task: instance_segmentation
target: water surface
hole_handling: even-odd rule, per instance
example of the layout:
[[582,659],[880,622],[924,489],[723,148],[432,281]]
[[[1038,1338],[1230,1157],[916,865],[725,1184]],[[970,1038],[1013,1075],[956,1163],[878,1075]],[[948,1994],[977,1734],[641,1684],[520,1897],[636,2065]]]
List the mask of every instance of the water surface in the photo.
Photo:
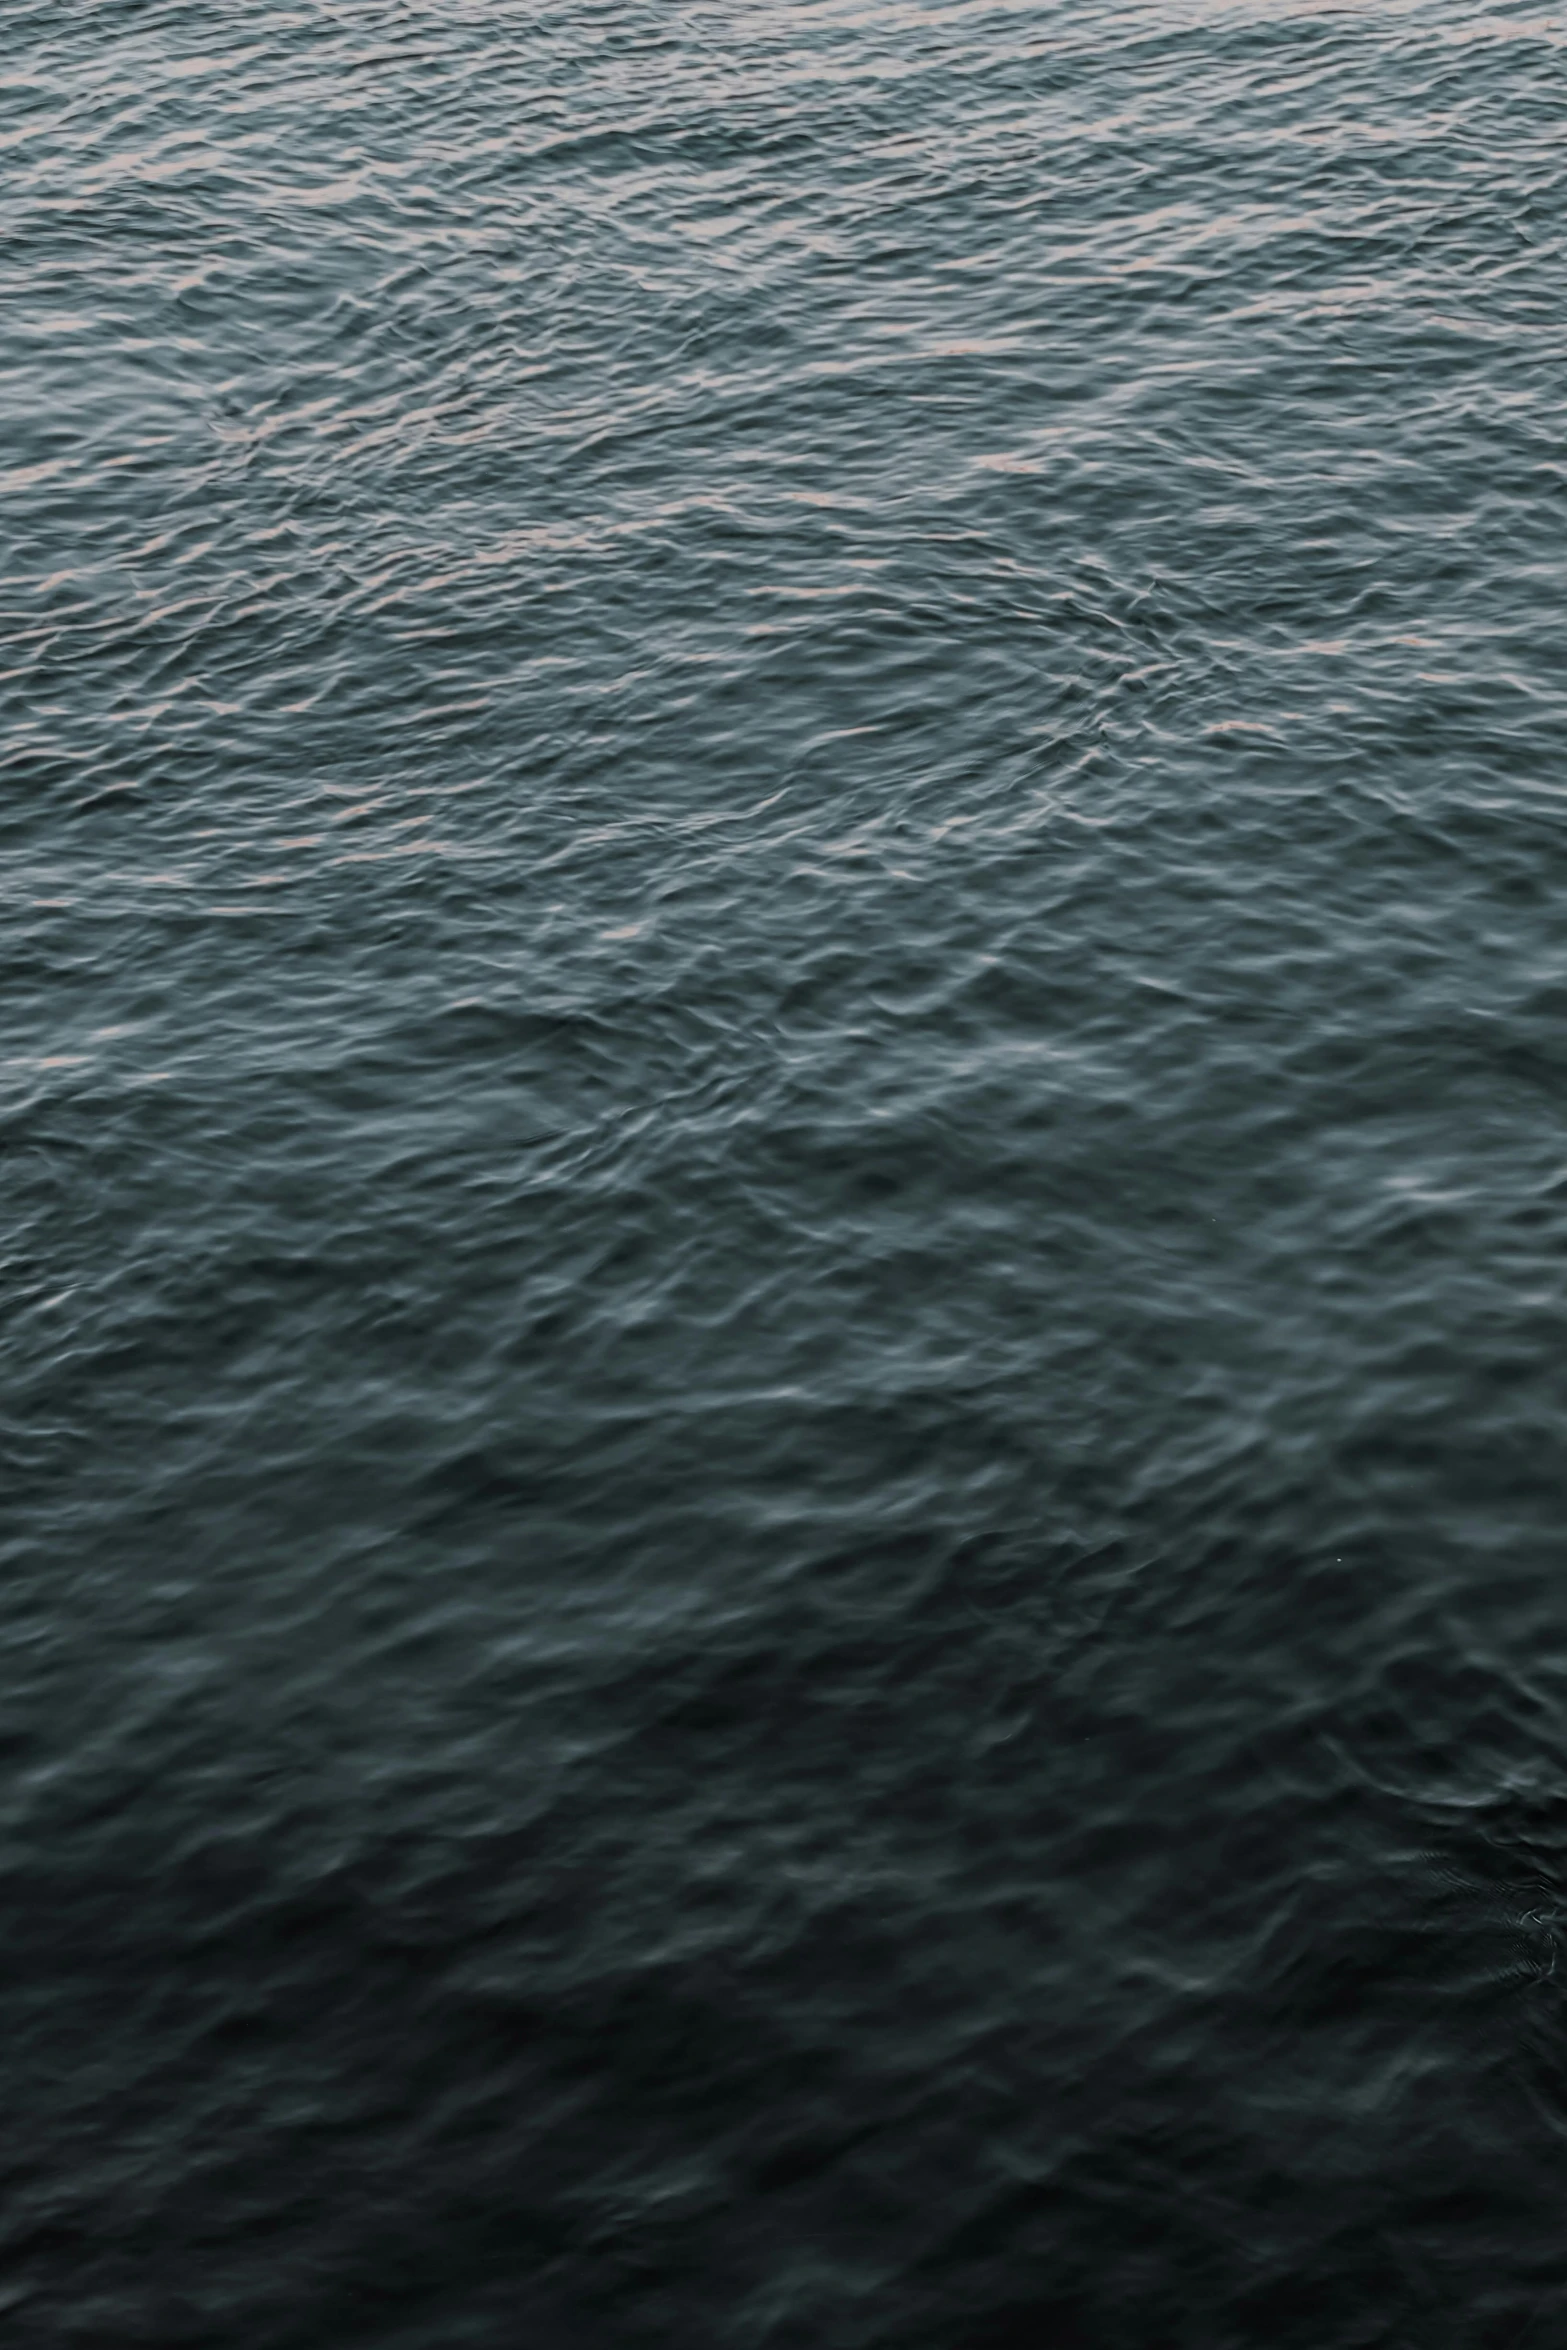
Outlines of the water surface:
[[1563,2337],[1567,1300],[1563,24],[1544,12],[1435,3],[420,0],[12,0],[0,70],[5,682],[0,1150],[6,1266],[0,1951],[6,2006],[0,2297],[23,2350],[524,2350],[1543,2350]]

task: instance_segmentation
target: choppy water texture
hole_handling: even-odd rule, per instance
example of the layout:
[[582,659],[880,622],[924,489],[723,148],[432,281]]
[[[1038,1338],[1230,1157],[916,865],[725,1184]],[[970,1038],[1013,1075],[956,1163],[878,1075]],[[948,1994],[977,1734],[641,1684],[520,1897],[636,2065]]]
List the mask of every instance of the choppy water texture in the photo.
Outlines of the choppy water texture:
[[449,2350],[1549,2350],[1567,2340],[1566,1766],[1567,972],[1562,18],[1443,4],[555,0],[11,0],[0,62],[4,388],[4,1526],[0,2302],[20,2350]]

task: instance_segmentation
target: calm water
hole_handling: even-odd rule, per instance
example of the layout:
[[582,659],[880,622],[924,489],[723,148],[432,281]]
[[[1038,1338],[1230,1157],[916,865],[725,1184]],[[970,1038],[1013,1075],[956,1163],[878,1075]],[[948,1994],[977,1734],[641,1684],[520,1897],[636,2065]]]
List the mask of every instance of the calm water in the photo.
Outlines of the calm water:
[[1567,834],[1564,48],[1560,15],[1402,2],[671,0],[10,0],[0,70],[5,684],[0,1122],[7,1297],[0,1705],[0,2306],[22,2350],[1517,2350],[1567,2340],[1567,1578]]

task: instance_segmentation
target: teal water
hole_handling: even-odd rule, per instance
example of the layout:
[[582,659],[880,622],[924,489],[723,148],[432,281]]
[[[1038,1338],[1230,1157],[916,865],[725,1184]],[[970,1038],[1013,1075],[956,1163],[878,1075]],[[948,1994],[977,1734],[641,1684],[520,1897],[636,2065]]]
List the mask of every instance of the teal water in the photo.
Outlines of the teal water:
[[4,679],[0,1075],[5,1274],[0,1609],[0,2309],[21,2350],[447,2350],[1545,2350],[1567,2338],[1567,2046],[1558,1960],[1567,1874],[1567,1299],[1563,21],[1437,4],[424,1],[12,0],[0,62]]

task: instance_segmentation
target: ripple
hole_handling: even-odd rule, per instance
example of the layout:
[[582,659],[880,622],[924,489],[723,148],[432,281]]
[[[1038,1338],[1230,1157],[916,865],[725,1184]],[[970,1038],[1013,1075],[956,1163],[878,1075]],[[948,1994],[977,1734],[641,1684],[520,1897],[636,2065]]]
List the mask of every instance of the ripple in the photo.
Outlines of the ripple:
[[6,1207],[0,1905],[13,2140],[3,2306],[26,2343],[912,2345],[918,2350],[1545,2342],[1559,2295],[1563,1363],[1559,751],[1560,24],[1435,0],[1058,6],[598,1],[37,8],[22,0],[5,62],[5,971],[0,1167]]

